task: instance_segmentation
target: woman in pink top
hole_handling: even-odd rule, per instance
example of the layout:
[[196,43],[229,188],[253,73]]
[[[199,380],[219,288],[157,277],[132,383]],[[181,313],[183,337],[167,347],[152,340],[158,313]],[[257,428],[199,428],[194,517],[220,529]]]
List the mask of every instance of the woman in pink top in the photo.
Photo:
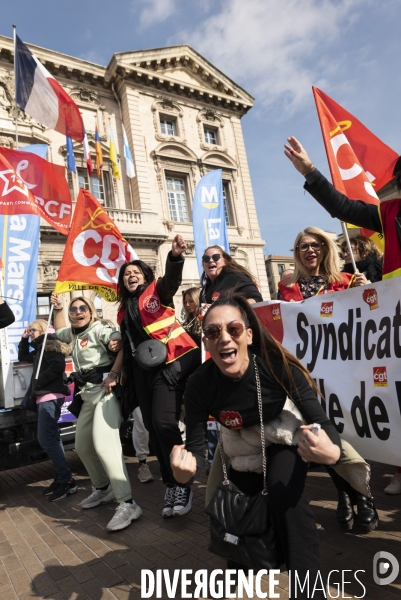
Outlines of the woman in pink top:
[[36,374],[47,324],[44,320],[35,320],[27,327],[22,336],[18,351],[18,361],[33,362],[33,376],[21,407],[38,412],[38,442],[48,455],[56,470],[56,474],[54,482],[42,492],[52,501],[57,501],[77,491],[77,487],[66,461],[63,445],[60,438],[58,423],[65,398],[69,393],[69,387],[64,383],[65,357],[69,355],[70,350],[68,345],[58,340],[53,329],[49,329],[39,375],[36,380]]

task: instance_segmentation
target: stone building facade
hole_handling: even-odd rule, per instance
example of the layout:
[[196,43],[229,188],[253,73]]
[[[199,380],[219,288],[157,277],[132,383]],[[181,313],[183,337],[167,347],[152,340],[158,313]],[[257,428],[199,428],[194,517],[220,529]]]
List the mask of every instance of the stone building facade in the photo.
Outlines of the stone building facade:
[[[95,162],[95,126],[98,125],[105,164],[100,177],[87,175],[82,145],[73,144],[78,174],[66,172],[74,203],[80,187],[86,187],[103,203],[109,214],[140,257],[154,268],[156,275],[163,274],[165,259],[174,236],[179,233],[189,242],[183,278],[183,288],[199,283],[193,240],[191,206],[196,184],[205,173],[218,167],[223,170],[224,192],[231,254],[257,277],[263,297],[268,300],[269,294],[262,248],[264,243],[261,238],[252,189],[240,119],[252,107],[254,99],[193,49],[186,45],[143,51],[115,53],[106,67],[50,50],[27,44],[47,69],[75,100],[83,116],[92,156]],[[49,295],[53,289],[65,244],[65,237],[42,221],[38,283],[38,312],[45,315]],[[13,53],[13,41],[0,35],[0,145],[15,147]],[[48,161],[66,166],[66,139],[61,134],[45,128],[20,110],[18,116],[19,147],[36,143],[49,144]],[[108,131],[111,124],[120,160],[121,179],[114,178],[109,157]],[[137,175],[132,180],[126,176],[123,149],[122,123],[126,131]],[[103,316],[112,316],[113,309],[103,304]],[[177,304],[180,308],[180,293]]]

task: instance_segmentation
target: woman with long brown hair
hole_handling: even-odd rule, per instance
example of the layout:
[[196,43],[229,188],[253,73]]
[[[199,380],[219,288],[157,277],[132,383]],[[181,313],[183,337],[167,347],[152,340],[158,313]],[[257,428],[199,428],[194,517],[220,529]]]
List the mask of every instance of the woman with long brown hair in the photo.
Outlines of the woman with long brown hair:
[[[290,433],[291,440],[271,443],[266,452],[268,463],[267,482],[269,505],[276,528],[277,538],[286,564],[292,575],[291,584],[294,591],[294,572],[302,582],[309,572],[310,581],[315,581],[320,569],[319,544],[315,521],[304,490],[308,460],[323,464],[334,464],[340,459],[341,443],[337,431],[324,412],[317,398],[313,381],[303,365],[264,329],[254,311],[243,296],[235,294],[230,297],[217,300],[208,310],[202,323],[205,344],[212,358],[204,364],[190,377],[185,394],[187,436],[185,446],[176,446],[171,453],[171,462],[175,478],[183,483],[189,481],[203,465],[207,416],[211,413],[222,426],[222,432],[234,438],[229,478],[244,494],[255,495],[263,488],[262,468],[247,460],[234,462],[237,450],[244,440],[240,435],[261,423],[258,407],[259,388],[265,428],[281,415],[288,395],[308,425]],[[322,428],[318,436],[311,432],[312,423],[318,423]],[[256,443],[260,465],[262,461],[261,447]],[[226,438],[223,434],[224,449],[227,454]],[[220,457],[217,451],[213,466]],[[228,566],[241,568],[237,563]]]

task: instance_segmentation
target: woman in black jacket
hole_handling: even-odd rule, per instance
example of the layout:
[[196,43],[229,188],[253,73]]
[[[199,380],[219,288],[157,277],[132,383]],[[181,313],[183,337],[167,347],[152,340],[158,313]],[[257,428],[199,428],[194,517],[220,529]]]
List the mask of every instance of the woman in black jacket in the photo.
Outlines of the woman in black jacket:
[[[179,324],[175,317],[173,299],[181,283],[184,260],[183,255],[187,246],[182,237],[177,234],[172,243],[172,248],[167,257],[165,275],[156,281],[151,267],[139,259],[124,264],[120,270],[118,284],[119,309],[118,321],[121,326],[123,345],[123,354],[125,399],[127,391],[132,403],[131,410],[139,404],[145,426],[149,433],[150,443],[158,459],[162,478],[166,486],[165,503],[162,513],[163,517],[186,514],[191,508],[192,500],[192,492],[189,486],[178,486],[172,474],[169,458],[173,446],[182,443],[178,422],[181,408],[184,384],[188,375],[198,367],[200,360],[200,351],[196,344]],[[168,354],[166,362],[151,370],[144,370],[132,355],[133,349],[152,338],[158,339],[166,344]]]
[[250,272],[219,246],[211,246],[205,249],[202,259],[203,269],[201,280],[202,289],[201,296],[201,304],[211,304],[218,299],[230,293],[240,293],[244,295],[250,303],[254,303],[264,301]]
[[[38,379],[36,375],[47,324],[44,320],[36,320],[31,323],[23,333],[18,350],[18,361],[33,362],[33,373],[29,388],[21,406],[38,413],[38,442],[53,463],[57,474],[52,484],[44,489],[43,494],[47,496],[50,501],[57,501],[77,491],[76,483],[67,464],[58,426],[58,422],[66,395],[69,395],[69,388],[64,382],[65,358],[69,353],[69,346],[58,340],[53,329],[49,329]],[[31,342],[27,341],[30,336]],[[32,353],[29,347],[33,348]]]
[[[368,238],[361,235],[350,238],[350,244],[354,257],[356,267],[359,272],[364,274],[368,281],[372,283],[382,280],[382,254],[374,243]],[[343,272],[354,274],[352,262],[347,243],[344,240],[341,245],[341,251],[344,261]]]

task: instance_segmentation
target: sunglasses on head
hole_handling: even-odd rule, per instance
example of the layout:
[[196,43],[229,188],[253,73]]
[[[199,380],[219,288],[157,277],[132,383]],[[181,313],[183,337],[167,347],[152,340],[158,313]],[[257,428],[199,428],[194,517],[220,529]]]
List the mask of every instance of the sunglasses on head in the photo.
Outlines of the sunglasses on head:
[[222,330],[225,329],[231,338],[239,338],[244,331],[245,327],[242,323],[234,321],[226,326],[221,327],[220,325],[210,325],[204,329],[203,333],[206,339],[214,341],[218,340],[222,334]]
[[202,258],[202,262],[207,263],[209,262],[213,259],[214,262],[216,262],[221,258],[221,254],[219,253],[217,253],[210,256],[206,255],[205,254]]
[[69,313],[72,314],[77,314],[78,312],[85,313],[89,311],[89,307],[85,304],[83,304],[79,306],[71,306],[69,309]]

